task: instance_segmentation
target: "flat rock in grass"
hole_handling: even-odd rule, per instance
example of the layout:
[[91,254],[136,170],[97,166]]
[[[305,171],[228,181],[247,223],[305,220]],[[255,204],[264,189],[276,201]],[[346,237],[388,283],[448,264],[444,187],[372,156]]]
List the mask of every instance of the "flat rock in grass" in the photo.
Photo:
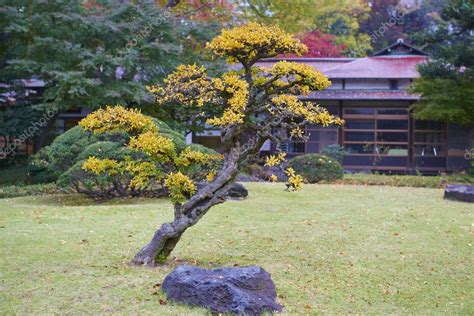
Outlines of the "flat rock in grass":
[[192,266],[184,265],[179,266],[166,277],[161,288],[167,295],[168,299],[180,303],[207,308],[216,313],[229,313],[249,315],[259,315],[265,312],[270,313],[277,311],[280,312],[283,307],[276,302],[276,289],[269,273],[259,266],[255,266],[231,268],[225,268],[210,270]]
[[474,203],[474,186],[460,185],[449,185],[445,188],[444,197],[444,198],[454,200]]
[[245,199],[248,195],[248,191],[242,184],[238,183],[234,183],[231,188],[227,194],[227,197],[233,199]]

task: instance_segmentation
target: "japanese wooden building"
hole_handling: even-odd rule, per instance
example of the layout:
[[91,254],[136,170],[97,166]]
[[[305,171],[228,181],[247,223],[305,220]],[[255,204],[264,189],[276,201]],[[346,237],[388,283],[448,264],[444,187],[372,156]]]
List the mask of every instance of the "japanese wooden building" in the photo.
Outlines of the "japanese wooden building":
[[[403,173],[420,172],[424,173],[457,172],[470,168],[470,161],[467,153],[473,145],[474,129],[437,122],[414,120],[410,114],[410,106],[420,98],[406,91],[413,80],[418,77],[417,66],[428,58],[427,54],[399,40],[398,42],[366,58],[291,58],[283,59],[311,65],[327,75],[333,83],[327,90],[312,93],[303,99],[315,102],[327,108],[331,113],[339,116],[345,120],[345,126],[341,128],[325,127],[314,125],[306,125],[307,142],[288,142],[280,144],[266,143],[262,148],[262,153],[268,153],[282,150],[288,153],[289,157],[306,153],[319,153],[326,145],[339,144],[348,152],[342,164],[347,171],[373,171]],[[188,140],[209,145],[218,142],[218,133],[210,132],[189,136]],[[268,59],[258,65],[267,67],[281,59]]]

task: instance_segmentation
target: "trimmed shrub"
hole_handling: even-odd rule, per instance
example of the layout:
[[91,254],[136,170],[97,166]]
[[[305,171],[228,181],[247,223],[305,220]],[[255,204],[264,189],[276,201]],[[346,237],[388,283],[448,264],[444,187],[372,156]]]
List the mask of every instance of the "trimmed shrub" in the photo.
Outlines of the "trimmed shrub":
[[[36,154],[31,157],[28,167],[28,171],[34,182],[40,183],[47,182],[53,182],[57,180],[59,176],[68,170],[79,160],[85,159],[90,155],[96,155],[102,158],[110,158],[119,159],[119,157],[107,156],[113,146],[116,149],[123,146],[129,141],[130,137],[128,133],[121,131],[96,135],[84,131],[79,125],[72,128],[56,138],[52,144],[43,148]],[[153,119],[159,129],[161,134],[172,139],[180,152],[186,146],[184,136],[171,129],[168,125],[156,119]],[[103,153],[99,148],[105,145]],[[88,147],[92,144],[97,144],[96,146]],[[110,144],[115,142],[115,145]],[[98,143],[105,142],[102,144]]]
[[316,183],[322,181],[330,181],[343,178],[343,168],[339,162],[332,158],[317,154],[306,154],[304,155],[298,156],[288,161],[288,166],[291,167],[309,183]]
[[91,156],[94,156],[98,158],[105,159],[105,158],[119,160],[123,160],[126,156],[130,156],[136,159],[144,157],[144,155],[136,152],[127,147],[124,147],[122,143],[119,143],[111,141],[100,141],[91,144],[84,148],[75,161],[84,160]]
[[131,190],[129,186],[132,176],[128,173],[109,175],[95,175],[85,171],[82,169],[82,165],[85,160],[80,160],[58,178],[57,183],[60,188],[70,188],[79,193],[84,193],[93,197],[110,199],[108,198],[131,196],[163,196],[165,192],[162,183],[149,183],[146,188]]
[[396,175],[368,174],[358,173],[356,174],[345,174],[343,178],[335,181],[336,184],[351,185],[369,185],[384,186],[407,187],[438,188],[443,188],[449,184],[457,184],[474,185],[474,177],[464,174],[451,175],[433,176],[411,175]]
[[[155,119],[153,119],[159,130],[160,134],[164,136],[172,139],[178,151],[182,150],[186,147],[186,143],[184,135],[181,133],[176,131],[171,128],[165,123],[159,120]],[[203,146],[202,146],[200,147],[207,148]]]
[[[146,160],[146,154],[134,151],[125,145],[130,141],[130,135],[123,131],[95,135],[85,131],[78,125],[59,136],[51,145],[44,148],[30,159],[29,172],[35,180],[41,179],[50,181],[56,181],[59,187],[67,189],[71,188],[78,193],[85,193],[91,196],[103,198],[108,198],[126,196],[161,196],[165,194],[163,183],[157,183],[152,180],[147,186],[141,189],[130,189],[129,185],[133,176],[127,172],[112,175],[95,175],[82,169],[83,162],[90,156],[102,159],[113,159],[117,161],[124,161],[127,157],[135,161]],[[153,119],[162,135],[172,139],[179,153],[187,146],[183,135],[173,130],[166,124],[158,120]],[[209,172],[202,167],[190,166],[190,177],[202,178]],[[193,150],[211,154],[218,154],[213,150],[197,144],[188,145]]]
[[26,184],[30,182],[30,181],[28,173],[28,170],[26,165],[13,165],[9,167],[0,168],[0,175],[1,173],[0,181],[0,185],[5,185]]
[[83,128],[76,126],[56,138],[52,144],[43,148],[37,153],[30,158],[30,162],[28,168],[33,181],[38,182],[53,182],[64,172],[68,170],[77,160],[78,155],[91,143],[98,141],[95,136],[84,132]]
[[52,183],[46,184],[21,185],[15,185],[0,187],[0,198],[10,198],[26,196],[33,196],[59,193],[65,191],[61,191],[56,184]]

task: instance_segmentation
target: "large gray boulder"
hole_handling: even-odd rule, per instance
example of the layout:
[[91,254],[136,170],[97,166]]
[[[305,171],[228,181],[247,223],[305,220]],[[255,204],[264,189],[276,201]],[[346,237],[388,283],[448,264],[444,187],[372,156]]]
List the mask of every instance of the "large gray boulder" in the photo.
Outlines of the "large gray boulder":
[[449,185],[445,188],[444,197],[444,198],[454,200],[455,200],[474,203],[474,186],[460,185]]
[[167,276],[163,282],[162,289],[167,295],[168,299],[177,302],[207,308],[216,313],[229,313],[249,315],[259,315],[265,312],[281,311],[282,307],[276,301],[276,289],[269,273],[259,266],[255,266],[232,268],[225,268],[210,270],[192,266],[184,265],[178,267]]

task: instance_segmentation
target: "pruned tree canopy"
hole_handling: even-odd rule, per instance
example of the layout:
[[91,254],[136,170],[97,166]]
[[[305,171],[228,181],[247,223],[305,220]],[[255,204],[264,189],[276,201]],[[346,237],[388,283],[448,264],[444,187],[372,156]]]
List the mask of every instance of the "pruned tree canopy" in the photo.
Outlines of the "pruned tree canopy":
[[[327,77],[310,66],[299,63],[281,61],[268,68],[254,66],[260,59],[283,54],[302,54],[307,48],[297,39],[275,26],[266,26],[254,23],[225,30],[206,45],[216,57],[225,57],[230,63],[239,63],[242,69],[226,72],[222,76],[213,78],[208,75],[205,68],[197,65],[181,65],[160,84],[149,86],[148,90],[156,95],[157,106],[175,107],[175,111],[191,120],[198,120],[220,130],[223,155],[222,165],[201,189],[197,190],[192,180],[178,166],[185,157],[174,155],[172,143],[157,135],[155,130],[148,128],[149,124],[134,113],[112,108],[93,114],[80,123],[83,127],[96,133],[116,129],[138,129],[138,135],[130,141],[130,147],[138,149],[148,154],[152,162],[175,160],[176,169],[163,176],[174,203],[175,217],[173,222],[164,224],[156,232],[152,240],[133,258],[136,264],[152,265],[168,256],[186,229],[197,223],[202,216],[213,206],[223,202],[239,171],[239,167],[248,156],[257,153],[266,140],[281,141],[287,138],[287,133],[273,133],[274,129],[288,131],[292,137],[304,139],[302,128],[309,123],[325,126],[343,123],[340,119],[329,114],[327,110],[311,102],[300,101],[298,95],[307,95],[312,91],[325,89],[331,84]],[[291,169],[287,167],[288,189],[300,189],[303,179]],[[109,168],[110,163],[94,159],[85,168],[98,172]],[[284,161],[284,154],[268,158],[267,165],[276,165]],[[185,153],[192,163],[204,163],[203,158],[192,153]],[[99,119],[97,115],[106,116],[107,120]]]

